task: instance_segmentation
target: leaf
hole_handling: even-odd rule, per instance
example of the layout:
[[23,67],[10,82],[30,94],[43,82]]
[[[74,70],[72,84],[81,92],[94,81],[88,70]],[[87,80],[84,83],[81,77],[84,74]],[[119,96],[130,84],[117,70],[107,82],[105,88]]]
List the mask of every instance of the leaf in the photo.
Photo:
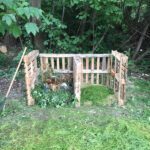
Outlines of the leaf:
[[8,24],[6,25],[11,25],[12,21],[8,14],[6,14],[2,17],[2,21],[4,21]]
[[4,36],[5,33],[5,30],[7,30],[7,26],[6,23],[2,22],[0,24],[0,34],[1,32]]
[[10,30],[9,30],[13,35],[15,38],[19,37],[20,36],[22,32],[20,28],[20,27],[15,24],[13,24],[10,26]]
[[38,31],[39,33],[39,29],[35,23],[26,23],[25,26],[25,28],[28,34],[32,33],[34,36]]
[[21,8],[17,8],[17,10],[16,10],[18,15],[22,16],[24,13],[24,8],[20,7]]
[[14,20],[15,23],[16,21],[16,19],[14,14],[6,14],[2,17],[2,21],[5,21],[7,25],[9,25],[10,26]]

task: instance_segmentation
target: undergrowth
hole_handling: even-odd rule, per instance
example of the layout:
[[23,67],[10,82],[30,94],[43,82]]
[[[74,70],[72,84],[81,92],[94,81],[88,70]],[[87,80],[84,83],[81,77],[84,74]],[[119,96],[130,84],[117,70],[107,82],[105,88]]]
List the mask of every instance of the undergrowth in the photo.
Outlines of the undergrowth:
[[49,107],[47,106],[58,107],[56,108],[61,107],[73,104],[74,106],[76,102],[75,96],[74,98],[74,95],[70,95],[72,94],[67,90],[59,90],[53,91],[49,89],[44,90],[44,86],[41,84],[37,85],[32,91],[32,96],[35,100],[35,103],[39,105],[44,108]]

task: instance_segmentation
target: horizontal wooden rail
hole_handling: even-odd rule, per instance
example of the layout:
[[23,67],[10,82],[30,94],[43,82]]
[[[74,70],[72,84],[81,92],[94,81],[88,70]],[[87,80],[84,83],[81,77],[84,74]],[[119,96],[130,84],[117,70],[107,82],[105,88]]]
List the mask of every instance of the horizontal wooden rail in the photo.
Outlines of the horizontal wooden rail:
[[102,73],[106,74],[107,73],[111,73],[107,71],[109,70],[89,70],[91,69],[85,70],[83,68],[82,73]]
[[[96,73],[105,74],[110,73],[110,71],[106,70],[92,70],[88,69],[88,70],[83,69],[82,72],[83,73],[87,74],[86,73],[88,74],[93,73],[98,74]],[[69,73],[73,73],[73,71],[71,70],[54,70],[54,73],[67,73],[65,74]],[[44,72],[47,70],[42,71]]]
[[53,57],[57,58],[68,57],[74,57],[75,56],[83,58],[92,57],[96,58],[97,57],[109,57],[113,55],[109,54],[39,54],[40,57]]

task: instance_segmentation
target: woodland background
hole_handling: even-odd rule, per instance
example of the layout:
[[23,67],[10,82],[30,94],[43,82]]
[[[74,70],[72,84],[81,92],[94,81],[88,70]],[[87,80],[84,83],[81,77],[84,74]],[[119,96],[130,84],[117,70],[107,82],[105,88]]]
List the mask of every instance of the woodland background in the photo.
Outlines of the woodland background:
[[[150,31],[149,27],[150,21],[150,0],[29,0],[0,0],[0,45],[6,45],[8,50],[13,52],[13,56],[17,56],[24,46],[28,46],[29,49],[38,49],[42,52],[53,53],[109,53],[113,50],[117,50],[124,53],[129,56],[129,67],[132,71],[149,73],[150,67],[150,37],[149,33]],[[4,56],[1,56],[1,63]]]

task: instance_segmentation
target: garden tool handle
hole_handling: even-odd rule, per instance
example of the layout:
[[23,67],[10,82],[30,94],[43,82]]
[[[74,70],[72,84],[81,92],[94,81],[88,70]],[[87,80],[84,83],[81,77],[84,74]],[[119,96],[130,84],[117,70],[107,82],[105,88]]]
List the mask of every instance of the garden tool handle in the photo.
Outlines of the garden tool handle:
[[24,51],[21,58],[19,63],[16,69],[15,73],[11,82],[9,88],[5,97],[7,98],[9,94],[13,84],[18,71],[22,62],[22,61],[27,49],[27,47],[25,47]]

